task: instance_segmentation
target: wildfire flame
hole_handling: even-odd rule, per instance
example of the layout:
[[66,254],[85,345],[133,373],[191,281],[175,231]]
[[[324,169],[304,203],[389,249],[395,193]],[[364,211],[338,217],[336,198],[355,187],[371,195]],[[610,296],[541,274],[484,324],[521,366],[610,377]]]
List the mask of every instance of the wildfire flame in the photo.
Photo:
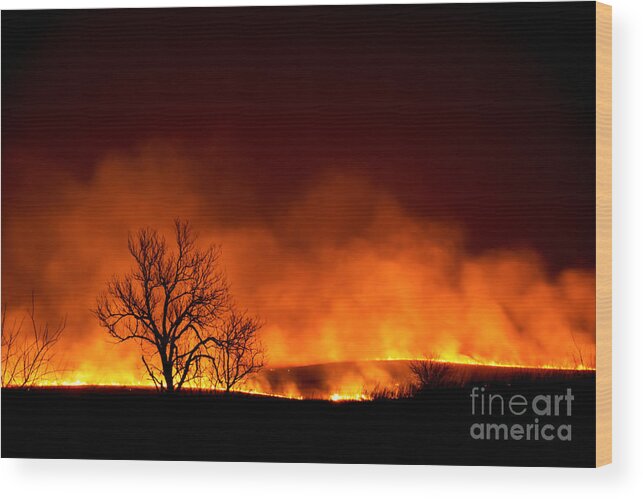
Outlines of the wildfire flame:
[[[416,359],[431,351],[442,361],[484,366],[593,369],[595,353],[595,276],[593,270],[569,268],[553,272],[538,253],[510,248],[469,253],[466,230],[452,222],[421,219],[407,212],[391,194],[364,179],[330,172],[285,204],[283,209],[266,221],[255,211],[236,213],[232,224],[225,207],[234,186],[222,193],[202,192],[198,178],[186,174],[190,162],[171,146],[154,144],[131,155],[110,155],[100,163],[90,184],[69,180],[65,182],[63,210],[56,200],[43,199],[39,213],[25,213],[19,222],[4,218],[3,257],[12,264],[3,265],[4,299],[13,314],[21,315],[35,289],[46,318],[67,317],[67,328],[57,348],[61,368],[42,383],[61,386],[96,385],[149,386],[136,344],[112,344],[89,311],[109,276],[127,271],[131,265],[126,246],[127,232],[147,225],[169,230],[168,212],[192,221],[204,244],[221,244],[223,262],[236,301],[263,320],[261,336],[267,351],[267,368],[347,361]],[[329,387],[324,396],[334,401],[364,400],[367,377]],[[282,396],[301,397],[298,389],[279,391]],[[242,389],[262,391],[259,381]],[[41,178],[55,186],[61,180]]]

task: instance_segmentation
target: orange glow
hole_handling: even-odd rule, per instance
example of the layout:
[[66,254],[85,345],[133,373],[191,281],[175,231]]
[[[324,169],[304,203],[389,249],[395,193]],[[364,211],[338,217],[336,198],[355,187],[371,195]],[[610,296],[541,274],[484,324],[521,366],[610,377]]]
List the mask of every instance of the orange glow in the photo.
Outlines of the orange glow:
[[361,393],[351,394],[346,394],[334,393],[330,395],[329,400],[333,402],[357,401],[365,401],[371,399],[365,394]]
[[[444,361],[473,365],[582,369],[593,369],[595,353],[595,280],[593,271],[570,268],[552,273],[539,255],[528,250],[511,248],[468,252],[466,229],[453,221],[420,219],[407,212],[391,195],[362,178],[337,173],[333,169],[286,204],[275,219],[266,222],[256,213],[241,213],[231,222],[215,209],[225,212],[226,201],[241,188],[233,184],[220,192],[202,192],[195,178],[183,174],[191,161],[175,146],[150,144],[134,154],[105,156],[90,184],[66,180],[62,202],[43,209],[47,217],[27,213],[21,223],[5,223],[5,230],[14,269],[32,269],[37,261],[41,273],[11,279],[2,294],[10,314],[21,315],[34,289],[45,316],[53,320],[67,314],[67,328],[57,350],[61,368],[45,384],[151,386],[145,375],[136,343],[113,344],[90,313],[98,292],[112,274],[124,272],[131,266],[126,246],[128,230],[148,225],[169,230],[174,215],[192,221],[203,244],[221,244],[223,262],[236,301],[264,321],[261,337],[267,349],[267,368],[347,361],[418,359],[429,353]],[[322,397],[335,401],[367,399],[364,388],[373,379],[396,383],[385,375],[359,375],[331,387]],[[301,397],[296,388],[278,392],[286,397]],[[255,381],[242,389],[261,391],[261,382]]]

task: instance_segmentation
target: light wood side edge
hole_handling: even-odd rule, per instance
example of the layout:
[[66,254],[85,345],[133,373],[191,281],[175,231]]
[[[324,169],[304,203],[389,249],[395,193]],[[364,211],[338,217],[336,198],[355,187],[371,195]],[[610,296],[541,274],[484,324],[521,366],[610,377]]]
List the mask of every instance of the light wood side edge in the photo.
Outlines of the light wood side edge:
[[612,199],[611,171],[612,167],[612,104],[612,14],[611,6],[596,2],[596,9],[596,467],[601,466],[612,462],[612,292],[611,288],[612,274],[612,229],[611,225]]

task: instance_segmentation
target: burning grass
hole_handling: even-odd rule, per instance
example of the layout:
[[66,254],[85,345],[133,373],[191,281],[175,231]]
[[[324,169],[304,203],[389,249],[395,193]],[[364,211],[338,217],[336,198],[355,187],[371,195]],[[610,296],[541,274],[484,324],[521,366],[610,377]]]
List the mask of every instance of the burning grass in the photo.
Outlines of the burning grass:
[[[594,370],[544,368],[471,364],[431,361],[439,369],[422,373],[428,378],[423,382],[415,372],[423,367],[422,361],[396,360],[376,360],[375,361],[341,362],[266,369],[243,387],[234,391],[234,397],[264,397],[300,400],[324,400],[337,403],[406,399],[422,396],[429,396],[433,390],[466,388],[474,385],[496,387],[514,387],[527,386],[539,383],[553,383],[590,378],[596,374]],[[155,387],[150,383],[128,384],[113,383],[91,384],[78,380],[45,382],[38,385],[37,389],[72,391],[76,390],[98,393],[156,393]],[[186,396],[202,395],[207,396],[226,397],[225,391],[191,385],[184,390]],[[440,373],[439,379],[429,381],[436,371]]]
[[592,370],[564,369],[462,364],[433,361],[440,365],[440,379],[435,382],[419,383],[411,368],[417,361],[396,360],[388,361],[343,362],[305,366],[268,369],[255,378],[247,390],[268,394],[273,394],[290,398],[330,400],[334,402],[363,401],[410,398],[439,389],[465,388],[473,385],[490,386],[521,386],[539,383],[554,383],[574,379],[592,378],[596,373]]

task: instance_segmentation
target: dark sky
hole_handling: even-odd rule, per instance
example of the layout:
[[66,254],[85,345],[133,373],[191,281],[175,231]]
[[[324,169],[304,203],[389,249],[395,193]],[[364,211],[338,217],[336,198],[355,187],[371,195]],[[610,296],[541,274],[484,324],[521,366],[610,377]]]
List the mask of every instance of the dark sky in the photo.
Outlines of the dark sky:
[[98,160],[111,151],[126,151],[148,140],[179,140],[205,166],[195,174],[210,182],[206,166],[221,152],[240,157],[226,174],[243,178],[253,193],[243,199],[243,211],[231,204],[230,212],[270,220],[290,198],[330,167],[368,177],[375,186],[391,193],[408,212],[419,218],[452,220],[466,227],[471,252],[507,246],[532,248],[542,255],[552,271],[571,266],[594,267],[594,246],[594,3],[458,5],[116,10],[2,12],[2,191],[3,225],[48,193],[31,181],[45,172],[91,184]]

